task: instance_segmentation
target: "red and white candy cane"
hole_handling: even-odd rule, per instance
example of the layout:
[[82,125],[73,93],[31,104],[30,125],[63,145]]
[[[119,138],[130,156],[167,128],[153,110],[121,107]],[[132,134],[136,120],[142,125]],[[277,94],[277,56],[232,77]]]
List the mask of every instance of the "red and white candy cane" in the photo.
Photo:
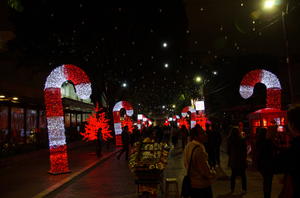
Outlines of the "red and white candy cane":
[[194,128],[196,125],[196,110],[190,106],[187,106],[183,108],[181,113],[182,117],[186,118],[184,117],[186,117],[188,112],[192,113],[191,114],[191,128]]
[[281,85],[279,80],[276,75],[266,70],[260,69],[256,69],[258,70],[253,70],[248,73],[244,76],[240,85],[240,87],[239,91],[241,96],[245,99],[251,97],[253,93],[254,87],[257,83],[261,83],[265,85],[267,89],[267,102],[266,106],[269,108],[274,108],[281,109]]
[[64,124],[64,115],[62,102],[61,95],[61,87],[64,82],[71,81],[75,86],[76,92],[79,97],[83,99],[88,99],[91,94],[91,85],[90,81],[88,77],[84,71],[78,67],[73,65],[63,65],[54,69],[47,78],[45,85],[44,91],[44,95],[46,108],[46,112],[48,133],[50,153],[50,169],[49,173],[54,174],[58,174],[70,172],[68,164],[67,148],[66,143],[65,131]]
[[125,101],[120,101],[116,103],[113,109],[114,127],[116,138],[116,145],[118,146],[122,145],[121,136],[122,130],[122,126],[120,116],[120,111],[123,107],[126,111],[126,113],[128,116],[132,116],[133,114],[133,108],[131,104],[129,102]]

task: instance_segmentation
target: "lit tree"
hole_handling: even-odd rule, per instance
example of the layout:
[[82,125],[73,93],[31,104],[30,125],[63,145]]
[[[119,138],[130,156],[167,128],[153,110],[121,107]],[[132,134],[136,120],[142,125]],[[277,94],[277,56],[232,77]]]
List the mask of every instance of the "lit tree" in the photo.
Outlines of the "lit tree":
[[106,118],[106,113],[104,112],[99,113],[102,109],[97,106],[99,105],[96,105],[96,106],[93,113],[87,118],[87,123],[85,127],[85,132],[81,132],[82,137],[83,135],[83,140],[92,141],[98,139],[97,134],[100,128],[102,129],[102,139],[105,141],[107,141],[107,139],[112,137],[111,132],[111,131],[109,128],[109,119]]
[[133,123],[130,117],[126,116],[125,117],[123,121],[121,121],[122,129],[124,126],[128,126],[128,130],[131,134],[133,130]]
[[190,127],[190,125],[188,121],[183,117],[180,119],[179,120],[179,127],[182,127],[184,124],[188,130]]

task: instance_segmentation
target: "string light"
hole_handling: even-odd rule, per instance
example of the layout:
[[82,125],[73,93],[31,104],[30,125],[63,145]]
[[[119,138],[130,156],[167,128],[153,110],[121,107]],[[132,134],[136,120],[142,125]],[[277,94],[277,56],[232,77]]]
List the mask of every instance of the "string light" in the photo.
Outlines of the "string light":
[[120,136],[122,132],[122,125],[121,120],[120,111],[123,107],[126,111],[126,113],[129,117],[133,115],[133,108],[131,104],[129,102],[125,101],[120,101],[116,103],[113,109],[114,127],[116,138],[116,145],[118,146],[122,145],[121,136]]
[[81,132],[80,134],[82,135],[84,140],[90,141],[97,140],[98,138],[98,134],[100,128],[101,130],[102,140],[107,142],[108,138],[112,138],[109,122],[109,119],[106,118],[106,113],[104,112],[98,113],[103,110],[99,108],[97,103],[93,113],[86,119],[87,123],[85,126],[85,132]]
[[280,82],[276,75],[266,70],[257,69],[259,70],[255,70],[251,71],[244,76],[240,86],[240,95],[245,99],[251,97],[253,93],[254,87],[257,83],[261,83],[265,85],[267,89],[267,104],[266,106],[270,108],[275,108],[280,109],[281,107],[281,87]]
[[181,112],[182,117],[185,117],[183,118],[187,117],[189,111],[191,114],[191,128],[195,127],[196,123],[196,119],[195,121],[196,115],[196,110],[190,106],[187,106],[183,108]]
[[68,165],[68,161],[66,141],[64,123],[63,114],[64,116],[61,95],[61,87],[63,83],[67,81],[71,81],[75,85],[75,89],[77,93],[80,98],[85,99],[89,98],[91,93],[91,86],[90,81],[85,72],[78,67],[71,65],[63,65],[54,69],[47,78],[45,83],[44,94],[46,108],[46,112],[48,133],[50,153],[50,169],[49,173],[54,174],[58,174],[70,172]]

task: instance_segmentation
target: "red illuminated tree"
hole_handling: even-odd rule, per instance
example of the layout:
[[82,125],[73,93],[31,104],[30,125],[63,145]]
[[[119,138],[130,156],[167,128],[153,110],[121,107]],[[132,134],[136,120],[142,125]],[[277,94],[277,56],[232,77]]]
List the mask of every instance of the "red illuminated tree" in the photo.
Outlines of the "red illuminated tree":
[[103,110],[97,106],[99,105],[96,105],[96,106],[93,113],[87,118],[87,123],[85,127],[85,132],[83,132],[79,133],[83,136],[83,140],[90,141],[96,140],[98,138],[97,135],[98,132],[101,127],[102,131],[101,129],[102,134],[102,139],[105,141],[107,141],[107,139],[112,137],[111,132],[111,131],[109,128],[109,119],[106,118],[106,113],[104,112],[98,113]]
[[124,126],[128,126],[128,130],[131,134],[133,130],[133,123],[131,119],[131,118],[126,116],[122,122],[121,120],[122,129]]
[[179,119],[179,127],[183,126],[184,124],[187,129],[191,128],[190,127],[190,124],[189,123],[186,119],[182,117],[183,118]]

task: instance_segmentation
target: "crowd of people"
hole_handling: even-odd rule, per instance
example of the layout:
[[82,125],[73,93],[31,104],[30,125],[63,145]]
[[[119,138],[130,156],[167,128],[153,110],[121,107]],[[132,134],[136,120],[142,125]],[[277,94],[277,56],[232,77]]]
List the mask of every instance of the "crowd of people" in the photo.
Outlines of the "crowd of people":
[[[243,130],[243,125],[240,121],[236,126],[232,126],[228,134],[221,130],[218,123],[207,122],[205,126],[206,131],[198,124],[190,130],[184,125],[178,128],[176,124],[169,126],[152,126],[139,130],[136,125],[130,134],[126,125],[121,134],[123,147],[117,158],[118,160],[125,152],[125,160],[128,160],[129,149],[134,143],[147,137],[157,142],[165,142],[173,145],[175,148],[183,150],[184,165],[187,170],[190,167],[189,171],[192,185],[191,193],[191,197],[213,198],[213,194],[211,186],[217,177],[216,171],[220,166],[220,151],[222,141],[228,146],[222,148],[228,153],[228,166],[231,170],[230,181],[230,193],[234,193],[235,189],[236,178],[241,176],[242,186],[242,193],[247,193],[247,181],[246,170],[249,164],[257,170],[262,175],[262,192],[265,198],[270,198],[272,190],[272,182],[274,174],[284,174],[282,191],[279,198],[300,198],[300,173],[299,169],[300,165],[300,106],[295,106],[288,111],[288,129],[291,139],[289,147],[281,147],[275,137],[273,127],[266,128],[262,127],[257,128],[255,135],[247,133]],[[179,139],[181,139],[181,145],[178,145]]]
[[[255,138],[250,140],[253,136],[244,132],[242,123],[238,123],[236,126],[232,126],[227,141],[228,165],[231,170],[230,183],[231,194],[235,191],[235,182],[237,176],[241,177],[243,194],[247,193],[247,181],[246,170],[250,160],[252,164],[261,175],[263,179],[262,186],[262,191],[265,198],[270,198],[272,191],[272,182],[274,174],[283,174],[282,187],[279,198],[299,198],[300,196],[300,144],[300,106],[297,105],[290,108],[287,113],[288,123],[287,129],[291,140],[289,147],[283,147],[279,145],[274,132],[274,125],[268,128],[262,127],[256,129]],[[197,197],[212,198],[213,194],[211,186],[216,177],[215,165],[219,163],[219,156],[214,156],[219,152],[214,148],[220,148],[220,140],[217,134],[211,135],[215,132],[212,126],[206,126],[207,130],[205,131],[198,125],[191,130],[191,140],[187,145],[184,152],[184,164],[190,175],[192,188],[190,195],[191,198]],[[213,137],[213,141],[209,140]]]

